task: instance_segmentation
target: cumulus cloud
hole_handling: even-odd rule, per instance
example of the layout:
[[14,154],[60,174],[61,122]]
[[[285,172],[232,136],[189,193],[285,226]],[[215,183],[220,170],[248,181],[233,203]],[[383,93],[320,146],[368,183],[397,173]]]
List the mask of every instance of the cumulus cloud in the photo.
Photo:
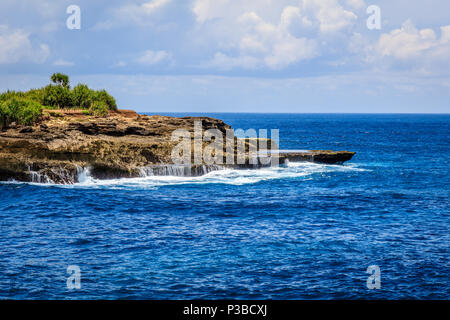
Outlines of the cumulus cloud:
[[147,2],[141,5],[141,7],[147,14],[151,14],[167,4],[172,0],[152,0],[154,1]]
[[147,50],[136,60],[139,63],[145,65],[155,65],[160,63],[163,61],[169,61],[172,59],[172,55],[166,51],[162,50],[157,51]]
[[442,26],[440,32],[428,28],[418,29],[409,21],[405,22],[401,28],[384,33],[379,36],[375,34],[369,35],[365,25],[367,4],[362,0],[298,0],[297,2],[280,0],[244,0],[240,1],[224,0],[195,0],[192,8],[197,24],[197,32],[206,38],[206,42],[210,49],[215,49],[210,60],[204,65],[223,70],[268,68],[274,70],[283,69],[302,62],[317,59],[332,67],[360,64],[370,68],[396,69],[396,67],[426,70],[430,72],[448,70],[447,60],[450,55],[450,26]]
[[418,30],[409,19],[404,23],[400,29],[396,29],[387,34],[381,35],[377,47],[378,53],[382,56],[390,56],[399,59],[406,59],[417,58],[429,53],[431,53],[431,49],[446,50],[450,53],[450,25],[441,27],[441,38],[438,39],[435,32],[431,29],[426,29]]
[[30,34],[20,29],[11,29],[5,25],[0,25],[0,64],[9,64],[21,62],[27,62],[41,64],[46,61],[50,54],[50,48],[45,44],[35,44],[30,41]]
[[228,0],[195,0],[192,10],[196,17],[197,22],[202,23],[206,22],[207,20],[211,20],[215,18],[219,18],[222,17],[227,6],[229,9],[230,1]]
[[357,15],[351,11],[346,9],[336,0],[302,0],[301,5],[303,10],[317,25],[321,32],[336,32],[349,27],[353,26],[357,19]]
[[366,54],[366,60],[371,63],[375,64],[384,69],[395,69],[399,68],[412,70],[426,74],[450,74],[450,68],[447,61],[450,54],[450,25],[440,27],[440,32],[435,32],[435,30],[429,28],[421,29],[416,28],[410,19],[403,23],[402,27],[381,35],[375,44],[371,44],[359,37],[360,52]]
[[346,33],[351,36],[351,30],[355,25],[358,16],[351,9],[361,9],[364,4],[363,0],[349,0],[342,4],[337,0],[299,0],[296,6],[281,0],[245,0],[238,2],[227,0],[196,0],[192,8],[198,24],[198,31],[210,34],[209,41],[215,43],[217,50],[213,58],[207,65],[218,67],[222,69],[239,68],[253,69],[259,67],[268,67],[272,69],[281,69],[298,62],[312,59],[321,55],[324,50],[324,43],[331,43],[337,33]]

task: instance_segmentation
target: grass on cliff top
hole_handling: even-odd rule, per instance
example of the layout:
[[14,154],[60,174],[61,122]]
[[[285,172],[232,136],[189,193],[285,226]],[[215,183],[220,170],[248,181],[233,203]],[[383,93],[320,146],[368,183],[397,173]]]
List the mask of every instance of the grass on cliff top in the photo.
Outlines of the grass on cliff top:
[[0,129],[7,127],[14,122],[21,125],[32,125],[41,119],[43,109],[79,109],[86,110],[86,114],[96,116],[107,116],[110,110],[117,110],[117,105],[115,99],[105,90],[97,90],[90,89],[86,84],[78,84],[71,89],[69,78],[66,74],[54,73],[50,79],[52,83],[42,88],[36,89],[31,89],[25,92],[19,91],[8,91],[0,94]]

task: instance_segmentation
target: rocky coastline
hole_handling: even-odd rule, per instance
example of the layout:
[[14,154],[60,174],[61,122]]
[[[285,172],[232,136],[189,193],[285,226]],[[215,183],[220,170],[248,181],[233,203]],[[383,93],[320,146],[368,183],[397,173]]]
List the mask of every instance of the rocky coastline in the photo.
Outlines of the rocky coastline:
[[[173,117],[140,115],[130,110],[111,111],[107,117],[90,116],[81,110],[45,110],[42,119],[32,126],[27,126],[12,124],[0,132],[0,181],[11,181],[64,184],[78,183],[84,171],[88,169],[91,176],[96,179],[105,179],[139,177],[151,175],[167,175],[196,176],[229,167],[236,168],[257,168],[262,166],[251,164],[249,156],[244,164],[226,165],[208,165],[204,163],[187,166],[174,165],[171,156],[172,151],[178,142],[171,140],[173,131],[179,129],[194,132],[194,123],[200,121],[204,129],[216,129],[224,134],[232,128],[221,120],[205,117],[189,117],[177,118]],[[278,154],[280,165],[288,161],[307,161],[332,164],[345,162],[351,159],[355,153],[344,151],[316,151],[296,151]],[[257,150],[262,151],[257,140],[247,139],[244,144],[249,151],[251,144],[257,143]],[[230,150],[224,150],[224,157],[230,154]],[[237,140],[237,138],[227,136],[227,139]],[[233,157],[235,157],[236,149],[232,149]]]

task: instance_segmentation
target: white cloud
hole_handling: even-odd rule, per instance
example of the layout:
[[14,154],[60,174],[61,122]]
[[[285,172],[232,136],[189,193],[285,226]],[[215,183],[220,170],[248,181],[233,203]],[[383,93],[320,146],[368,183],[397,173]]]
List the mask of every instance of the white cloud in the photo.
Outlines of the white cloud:
[[227,0],[195,0],[192,10],[196,17],[197,24],[197,32],[207,39],[209,46],[217,48],[213,58],[205,65],[214,66],[222,69],[239,68],[249,69],[265,67],[273,69],[281,69],[298,62],[315,58],[327,53],[326,47],[335,44],[337,38],[336,33],[350,38],[358,16],[352,10],[361,9],[364,4],[363,0],[347,0],[342,6],[338,0],[299,0],[296,7],[292,1],[274,0],[243,0],[238,2]]
[[290,33],[290,29],[293,18],[298,13],[294,7],[286,7],[281,14],[279,25],[272,24],[267,22],[253,12],[247,13],[239,17],[238,21],[245,32],[239,42],[239,47],[241,54],[259,54],[258,58],[268,66],[272,68],[280,68],[297,61],[314,57],[316,49],[316,44],[314,40],[310,40],[306,38],[297,38]]
[[45,44],[32,44],[29,38],[29,34],[19,29],[11,29],[5,25],[0,25],[0,64],[16,63],[21,62],[28,62],[41,64],[46,61],[50,54],[50,48]]
[[271,54],[263,59],[269,67],[276,69],[285,67],[293,63],[303,60],[311,59],[317,55],[317,45],[315,40],[304,38],[298,39],[289,35],[285,35],[287,36],[280,42],[275,45]]
[[242,56],[235,57],[231,57],[223,53],[218,52],[211,61],[205,64],[205,67],[211,67],[216,68],[222,70],[229,70],[237,67],[245,69],[255,69],[261,64],[260,60],[254,57],[246,55]]
[[259,68],[282,69],[300,62],[318,58],[333,67],[362,63],[365,67],[388,70],[408,69],[427,74],[450,72],[450,68],[447,61],[450,54],[450,25],[442,26],[439,32],[430,28],[418,29],[409,21],[405,22],[401,28],[382,34],[376,41],[365,28],[366,10],[367,4],[362,0],[298,0],[297,6],[284,1],[258,0],[243,0],[237,3],[229,0],[195,0],[192,12],[196,15],[198,32],[206,33],[209,46],[216,49],[212,59],[205,65],[227,70],[234,68],[252,69]]
[[112,67],[117,68],[121,68],[127,66],[127,63],[124,61],[120,61],[112,65]]
[[305,13],[310,16],[310,19],[316,22],[321,32],[336,32],[354,25],[357,19],[357,15],[351,11],[343,8],[337,0],[302,0],[302,8]]
[[141,5],[141,7],[147,14],[151,14],[158,10],[164,6],[171,2],[171,0],[154,0],[145,3]]
[[152,0],[139,4],[134,3],[132,4],[127,4],[117,8],[112,9],[110,15],[112,16],[109,20],[98,23],[94,28],[99,30],[110,29],[116,26],[132,23],[142,26],[145,26],[153,23],[151,17],[155,15],[170,3],[173,1],[171,0]]
[[392,30],[389,34],[382,34],[379,40],[377,48],[380,55],[383,56],[392,56],[399,59],[407,59],[412,57],[416,57],[424,50],[431,48],[436,41],[436,35],[432,29],[425,29],[420,31],[415,28],[411,21],[408,21],[403,24],[401,29]]
[[195,0],[192,10],[196,16],[197,22],[202,23],[212,19],[222,17],[226,8],[230,4],[229,0]]
[[381,35],[377,45],[377,51],[382,56],[390,56],[402,60],[420,57],[429,53],[432,53],[432,49],[445,50],[450,54],[450,25],[448,26],[441,27],[442,36],[439,40],[432,29],[426,29],[418,30],[409,19],[402,25],[401,29],[396,29],[387,34]]
[[224,69],[230,69],[236,67],[248,69],[264,66],[274,69],[279,69],[288,66],[289,64],[315,57],[317,53],[317,45],[315,40],[309,39],[303,37],[297,38],[290,33],[291,24],[298,13],[298,8],[292,7],[286,7],[281,14],[280,21],[277,25],[268,22],[263,19],[254,12],[245,13],[237,18],[236,22],[238,26],[243,32],[236,38],[231,46],[239,51],[239,55],[231,56],[223,52],[217,52],[209,65],[215,66]]
[[154,65],[158,64],[163,61],[167,61],[172,59],[172,55],[166,51],[162,50],[157,51],[147,50],[136,60],[139,63],[145,65]]
[[346,3],[352,8],[358,10],[363,8],[367,6],[364,0],[346,0]]
[[450,67],[447,60],[450,56],[450,25],[440,27],[440,36],[432,29],[417,29],[412,22],[409,20],[404,23],[400,29],[396,29],[388,33],[381,35],[378,41],[372,50],[376,55],[371,59],[386,68],[390,67],[396,64],[430,75],[433,74],[450,74]]
[[42,17],[47,19],[56,17],[61,15],[61,12],[65,11],[65,8],[69,5],[67,0],[65,1],[43,0],[36,1],[24,0],[2,0],[0,3],[0,11],[14,10],[15,11],[29,10],[38,15]]
[[55,66],[69,67],[74,66],[74,63],[69,61],[67,61],[63,59],[59,59],[57,60],[52,64]]

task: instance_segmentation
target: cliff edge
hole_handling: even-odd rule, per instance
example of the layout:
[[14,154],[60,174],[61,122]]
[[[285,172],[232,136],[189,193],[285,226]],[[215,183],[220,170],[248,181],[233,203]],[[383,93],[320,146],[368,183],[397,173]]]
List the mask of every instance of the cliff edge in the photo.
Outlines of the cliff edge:
[[[0,132],[0,181],[14,180],[28,182],[69,184],[78,182],[82,170],[88,167],[93,178],[103,179],[144,176],[143,175],[173,174],[170,167],[173,163],[171,155],[173,148],[179,143],[172,140],[172,133],[178,129],[194,133],[195,123],[201,121],[203,130],[216,129],[225,135],[232,128],[220,120],[207,117],[188,117],[178,118],[163,116],[153,116],[141,115],[129,110],[111,111],[107,117],[88,116],[83,110],[44,110],[42,119],[33,126],[21,126],[14,123]],[[354,153],[348,152],[320,151],[293,154],[285,153],[279,155],[280,164],[289,160],[296,161],[312,161],[334,163],[350,160]],[[181,168],[180,175],[200,175],[223,167],[220,166],[206,166],[202,164],[189,167],[189,172],[185,172],[186,168]],[[253,142],[246,139],[245,145],[248,151]],[[231,152],[224,149],[224,158]],[[226,139],[237,140],[228,136]],[[233,167],[249,167],[245,165]],[[235,153],[236,149],[230,151]]]

